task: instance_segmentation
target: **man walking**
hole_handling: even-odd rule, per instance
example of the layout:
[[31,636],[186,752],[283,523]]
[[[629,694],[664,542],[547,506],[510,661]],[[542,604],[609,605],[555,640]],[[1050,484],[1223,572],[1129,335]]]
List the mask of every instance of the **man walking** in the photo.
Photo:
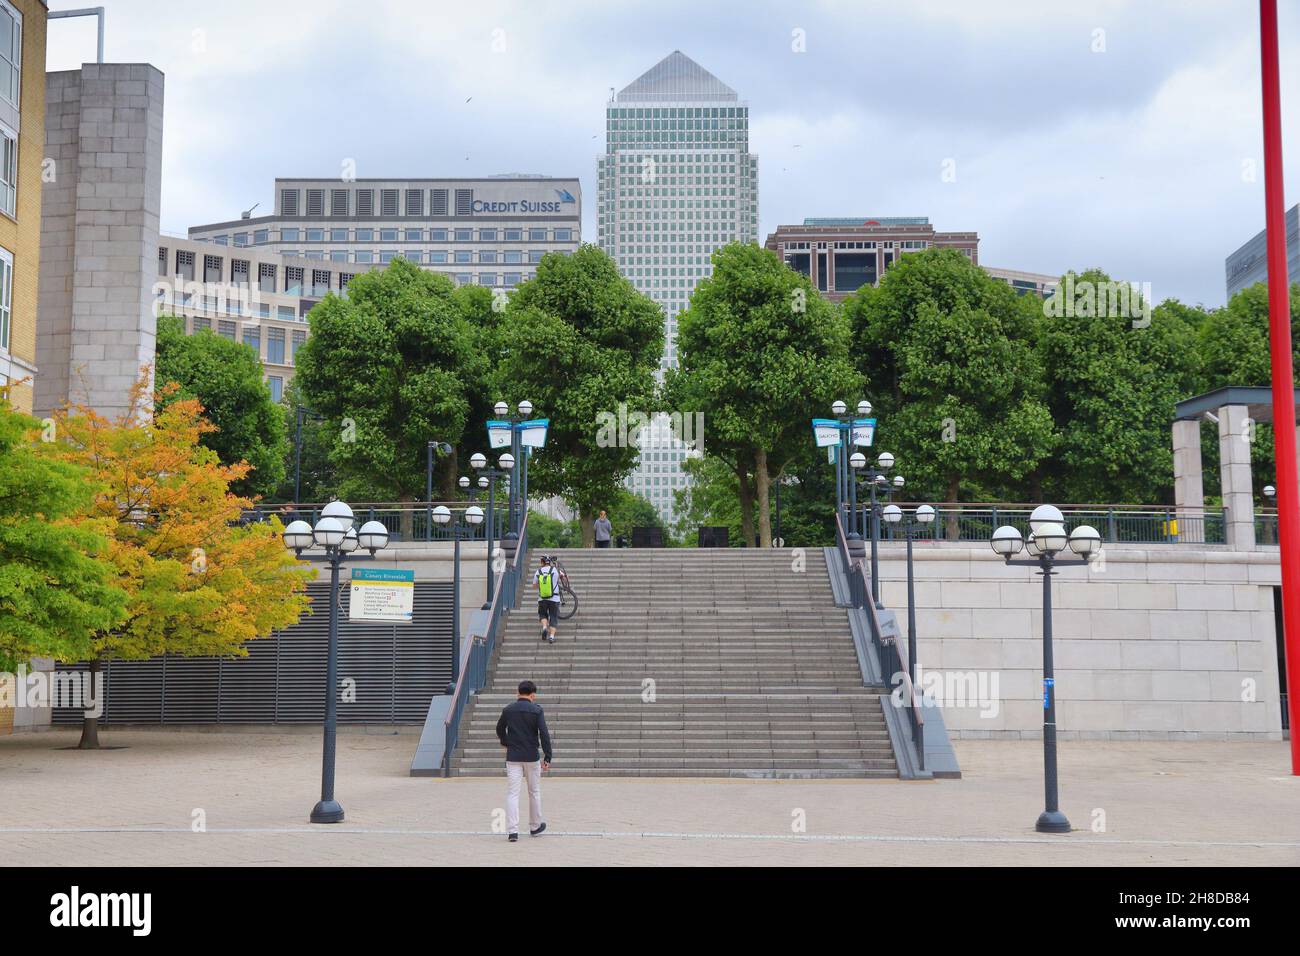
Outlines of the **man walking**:
[[598,517],[594,523],[594,530],[595,544],[596,548],[609,548],[611,545],[612,525],[608,518],[605,510],[601,510]]
[[[553,757],[551,742],[542,707],[535,703],[537,687],[531,680],[524,680],[518,686],[518,700],[504,708],[497,723],[496,730],[501,745],[506,748],[506,767],[508,786],[506,809],[509,842],[518,842],[519,804],[521,785],[526,776],[528,784],[530,836],[540,836],[547,827],[542,818],[540,783],[542,771],[549,769]],[[542,754],[539,760],[539,739]]]
[[554,644],[556,636],[559,609],[561,600],[560,593],[561,577],[550,556],[543,554],[540,558],[539,567],[534,576],[533,583],[538,589],[538,613],[542,639]]

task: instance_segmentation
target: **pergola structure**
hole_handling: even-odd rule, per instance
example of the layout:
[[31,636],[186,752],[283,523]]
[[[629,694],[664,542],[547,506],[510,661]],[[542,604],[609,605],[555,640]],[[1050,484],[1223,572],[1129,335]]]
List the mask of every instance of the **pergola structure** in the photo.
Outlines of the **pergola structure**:
[[1251,468],[1251,445],[1254,424],[1274,422],[1271,387],[1228,386],[1176,403],[1172,433],[1175,503],[1179,513],[1204,511],[1204,499],[1200,428],[1202,421],[1217,422],[1219,435],[1221,492],[1225,516],[1225,542],[1234,549],[1249,550],[1255,547],[1254,497]]

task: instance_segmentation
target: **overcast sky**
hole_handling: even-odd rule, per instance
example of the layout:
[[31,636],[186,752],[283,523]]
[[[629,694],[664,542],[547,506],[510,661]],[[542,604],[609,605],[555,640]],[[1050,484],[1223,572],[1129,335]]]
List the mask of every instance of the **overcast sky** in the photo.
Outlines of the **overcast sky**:
[[[1224,301],[1224,257],[1264,226],[1257,3],[1252,0],[953,2],[626,0],[452,3],[441,0],[222,0],[107,0],[107,61],[152,63],[166,74],[162,221],[164,231],[182,234],[191,225],[234,218],[257,201],[269,212],[275,176],[338,176],[345,160],[355,159],[359,177],[437,177],[522,172],[581,177],[584,193],[583,238],[594,241],[595,161],[603,146],[603,111],[611,87],[621,88],[678,48],[739,92],[751,109],[751,149],[759,155],[760,236],[809,216],[926,215],[939,230],[977,230],[983,264],[1051,273],[1099,266],[1118,278],[1151,283],[1153,296],[1216,305]],[[1285,174],[1288,208],[1300,195],[1300,10],[1285,0],[1280,4]],[[50,21],[48,70],[71,69],[94,57],[94,19]]]

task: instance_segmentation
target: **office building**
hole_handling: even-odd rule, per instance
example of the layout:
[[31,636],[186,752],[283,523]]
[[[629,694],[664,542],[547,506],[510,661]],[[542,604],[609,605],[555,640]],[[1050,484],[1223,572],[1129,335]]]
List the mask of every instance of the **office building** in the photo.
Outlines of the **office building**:
[[535,275],[537,263],[548,252],[574,252],[580,243],[581,189],[578,179],[513,174],[475,179],[276,179],[274,214],[191,227],[188,237],[221,246],[244,247],[318,263],[327,262],[337,270],[386,264],[399,257],[450,276],[458,283],[510,289]]
[[165,235],[158,237],[156,276],[153,288],[155,313],[183,317],[187,335],[206,329],[255,349],[274,400],[279,401],[293,376],[297,353],[308,336],[307,314],[328,293],[346,296],[348,284],[356,274],[379,266],[360,265],[282,255],[258,247],[225,248],[210,242]]
[[978,265],[978,235],[974,232],[937,232],[926,217],[838,217],[834,218],[806,218],[801,225],[783,225],[767,237],[765,246],[776,253],[791,268],[809,277],[815,287],[832,301],[840,301],[865,285],[876,285],[887,268],[902,255],[931,248],[950,248],[958,250]]
[[38,281],[41,256],[42,163],[45,155],[45,60],[47,9],[41,0],[0,0],[0,386],[17,410],[32,412],[37,370]]
[[[1228,299],[1241,290],[1257,283],[1267,281],[1266,231],[1261,231],[1225,259],[1226,294]],[[1285,215],[1286,249],[1288,276],[1291,283],[1300,281],[1300,205],[1289,208]]]
[[[665,317],[664,367],[675,365],[677,316],[686,306],[694,286],[711,272],[711,253],[732,241],[758,242],[757,157],[749,153],[749,109],[734,90],[678,50],[673,52],[607,101],[605,153],[598,159],[598,243],[617,263],[621,273],[662,307]],[[627,486],[652,502],[667,521],[672,518],[673,492],[686,486],[681,464],[687,449],[659,419],[644,432],[641,461]]]

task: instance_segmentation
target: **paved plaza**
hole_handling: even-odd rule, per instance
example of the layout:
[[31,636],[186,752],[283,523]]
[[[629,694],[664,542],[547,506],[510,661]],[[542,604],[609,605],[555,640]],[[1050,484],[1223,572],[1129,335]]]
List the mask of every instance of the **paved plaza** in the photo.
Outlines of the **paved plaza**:
[[[557,778],[543,782],[548,834],[511,846],[492,826],[504,803],[505,780],[412,778],[406,772],[417,737],[411,731],[349,730],[339,736],[337,793],[348,815],[341,826],[310,826],[305,820],[319,792],[320,733],[277,729],[226,731],[108,729],[100,737],[116,750],[75,751],[77,732],[62,730],[0,738],[0,855],[5,865],[492,865],[522,862],[562,865],[785,865],[1030,864],[1084,866],[1153,865],[1300,865],[1300,778],[1289,776],[1286,743],[1066,742],[1061,749],[1062,806],[1077,830],[1061,838],[1038,835],[1031,827],[1041,805],[1041,744],[1033,741],[956,740],[964,779],[929,782]],[[194,832],[199,810],[207,832]]]

